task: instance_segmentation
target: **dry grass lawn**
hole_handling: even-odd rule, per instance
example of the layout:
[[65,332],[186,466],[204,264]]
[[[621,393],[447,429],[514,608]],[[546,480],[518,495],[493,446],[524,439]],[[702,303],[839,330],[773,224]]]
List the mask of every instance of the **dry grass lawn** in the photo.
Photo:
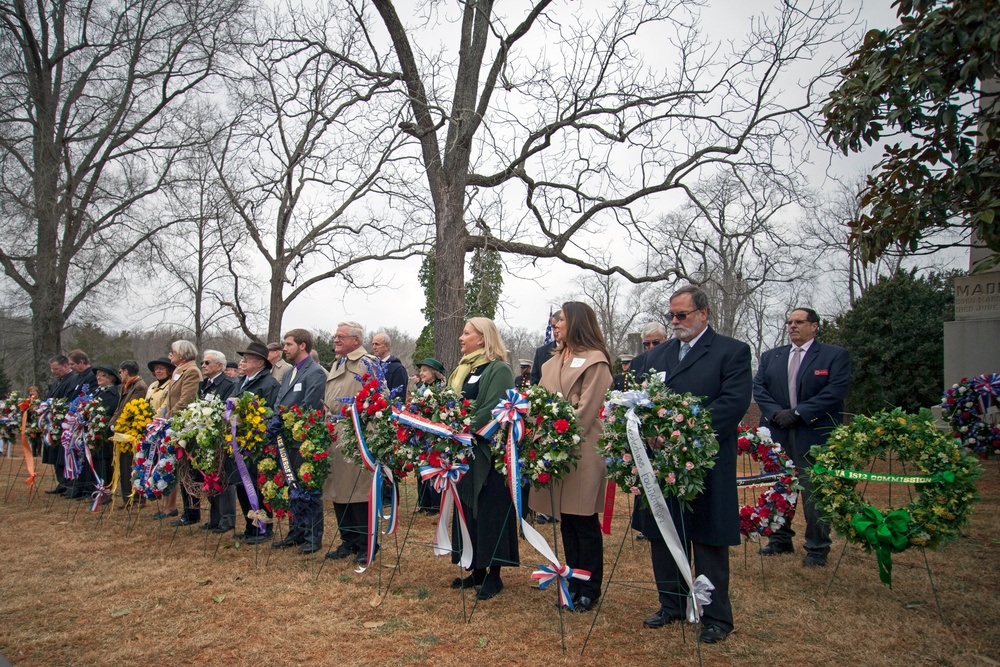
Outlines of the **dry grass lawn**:
[[[129,533],[127,513],[89,514],[84,503],[41,495],[29,501],[17,458],[0,467],[0,509],[0,653],[17,667],[33,665],[579,665],[764,665],[995,665],[1000,663],[1000,469],[990,461],[980,482],[981,499],[961,540],[927,555],[945,619],[940,620],[921,551],[909,551],[894,558],[894,590],[880,584],[874,557],[849,548],[826,595],[844,541],[836,538],[829,568],[804,569],[799,537],[795,555],[760,559],[755,546],[732,548],[732,593],[737,629],[723,644],[699,647],[690,628],[677,625],[654,631],[644,629],[640,622],[657,608],[647,548],[626,530],[627,499],[620,495],[612,536],[605,541],[606,576],[621,555],[585,653],[580,652],[595,614],[558,614],[554,589],[534,590],[528,567],[505,569],[503,593],[473,608],[474,596],[447,588],[458,569],[430,551],[435,518],[417,515],[404,545],[408,515],[395,540],[386,540],[381,565],[359,575],[346,563],[313,558],[286,551],[235,545],[231,533],[220,540],[195,528],[174,529],[142,516]],[[522,541],[521,558],[533,567],[540,558]],[[400,566],[389,586],[396,554],[401,547]],[[335,535],[328,510],[327,544]],[[561,648],[560,622],[565,632],[565,653]]]

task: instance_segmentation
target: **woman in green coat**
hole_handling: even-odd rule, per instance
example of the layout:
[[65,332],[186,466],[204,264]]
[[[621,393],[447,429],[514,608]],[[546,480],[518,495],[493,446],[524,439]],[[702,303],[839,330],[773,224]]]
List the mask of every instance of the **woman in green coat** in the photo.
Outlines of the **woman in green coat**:
[[[483,600],[492,598],[502,590],[501,568],[504,564],[518,566],[518,517],[503,477],[494,468],[489,441],[477,436],[475,443],[475,455],[469,470],[456,486],[468,526],[473,550],[472,575],[456,578],[451,584],[453,588],[480,587],[476,598]],[[463,356],[449,379],[449,385],[474,404],[474,412],[470,428],[474,433],[492,419],[491,411],[514,385],[513,373],[506,362],[507,351],[492,320],[480,316],[468,320],[459,339]],[[459,562],[461,548],[456,516],[453,526],[454,543],[458,546],[452,561]]]

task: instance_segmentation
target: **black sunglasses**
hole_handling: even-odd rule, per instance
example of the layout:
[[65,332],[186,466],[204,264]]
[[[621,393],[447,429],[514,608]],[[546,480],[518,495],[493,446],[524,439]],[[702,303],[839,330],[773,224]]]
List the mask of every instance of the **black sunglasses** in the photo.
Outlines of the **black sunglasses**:
[[643,347],[648,349],[660,344],[662,341],[658,339],[648,341],[643,341],[642,344]]

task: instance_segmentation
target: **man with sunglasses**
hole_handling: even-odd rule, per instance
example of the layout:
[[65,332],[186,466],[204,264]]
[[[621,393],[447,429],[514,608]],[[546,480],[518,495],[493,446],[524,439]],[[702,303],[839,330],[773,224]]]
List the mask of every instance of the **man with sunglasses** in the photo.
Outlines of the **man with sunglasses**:
[[668,333],[666,328],[661,322],[650,322],[644,326],[641,333],[642,339],[642,345],[645,352],[659,345],[668,339]]
[[[712,423],[719,445],[715,467],[706,473],[704,492],[692,501],[690,511],[683,511],[674,498],[666,498],[667,507],[689,554],[693,550],[695,571],[704,575],[714,584],[711,603],[704,606],[699,642],[712,643],[723,641],[734,628],[732,609],[729,598],[729,547],[740,544],[739,507],[736,484],[737,437],[739,424],[750,403],[752,391],[751,355],[749,345],[719,334],[708,325],[709,305],[707,294],[698,287],[686,286],[677,290],[670,298],[669,324],[673,337],[669,340],[653,347],[633,360],[633,372],[639,381],[654,375],[662,377],[667,387],[678,393],[688,392],[703,398],[702,405],[711,411]],[[649,507],[636,502],[632,526],[649,539],[653,570],[659,594],[660,609],[643,622],[646,628],[659,628],[684,618],[688,592]],[[663,446],[660,442],[652,441],[650,447]]]
[[[781,443],[800,473],[799,481],[803,486],[800,504],[806,521],[804,566],[825,567],[831,544],[829,525],[821,519],[812,501],[810,476],[801,472],[811,469],[812,462],[806,459],[812,445],[825,443],[834,427],[843,423],[844,399],[848,390],[851,371],[849,353],[843,348],[814,340],[820,322],[817,313],[809,308],[795,308],[788,317],[786,323],[790,344],[767,351],[762,355],[754,383],[754,398],[761,411],[760,425],[769,427],[774,441]],[[767,556],[793,552],[792,538],[795,532],[787,524],[771,535],[768,544],[760,548],[760,553]]]

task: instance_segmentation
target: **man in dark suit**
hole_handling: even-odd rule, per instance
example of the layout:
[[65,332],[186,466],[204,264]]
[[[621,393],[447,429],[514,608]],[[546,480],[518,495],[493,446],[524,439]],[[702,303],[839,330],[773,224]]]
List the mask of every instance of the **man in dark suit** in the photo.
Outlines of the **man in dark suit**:
[[[48,387],[46,398],[53,399],[61,399],[69,402],[75,397],[76,377],[71,367],[68,357],[61,355],[49,359],[50,370],[55,379]],[[53,465],[57,486],[45,492],[52,495],[65,493],[68,489],[64,475],[64,466],[63,451],[59,442],[51,443],[46,442],[43,451],[42,459],[43,463]]]
[[[267,407],[275,409],[280,384],[270,373],[272,365],[268,359],[269,349],[261,343],[251,342],[244,351],[237,351],[242,356],[239,365],[241,375],[238,380],[235,395],[241,395],[245,392],[250,392],[263,401]],[[243,517],[252,509],[249,494],[254,493],[263,506],[257,480],[258,472],[257,466],[258,461],[244,453],[243,457],[252,485],[250,489],[245,488],[234,461],[227,459],[227,481],[236,485],[236,490]],[[260,530],[247,518],[243,535],[236,536],[245,539],[248,544],[259,544],[271,538],[270,524],[265,524],[264,529]]]
[[[632,365],[635,376],[640,381],[654,374],[662,374],[666,386],[678,393],[690,392],[703,398],[703,405],[711,411],[713,428],[720,445],[715,467],[706,473],[704,492],[691,502],[692,510],[684,513],[674,498],[666,498],[671,515],[688,551],[693,549],[695,570],[709,579],[715,587],[711,604],[704,607],[699,641],[713,643],[724,640],[733,629],[733,617],[729,597],[729,547],[740,544],[739,507],[736,484],[737,434],[739,423],[749,406],[752,390],[751,352],[746,344],[716,333],[708,326],[709,306],[707,294],[699,288],[687,286],[676,291],[670,299],[670,324],[674,337],[635,358]],[[650,542],[653,570],[659,592],[660,610],[643,622],[646,627],[658,628],[683,618],[688,591],[649,508],[637,502],[633,518],[633,527],[645,535]]]
[[[791,343],[768,351],[762,355],[754,383],[754,398],[761,411],[760,425],[769,427],[773,440],[782,444],[800,474],[799,480],[803,487],[801,502],[806,522],[804,566],[825,566],[831,543],[829,525],[822,521],[811,499],[811,481],[807,472],[813,464],[806,457],[812,445],[824,444],[833,428],[843,423],[844,398],[848,390],[851,371],[849,353],[841,347],[821,343],[815,340],[820,318],[813,309],[796,307],[785,321]],[[792,538],[795,532],[787,524],[774,533],[759,553],[767,556],[793,552]]]
[[[75,385],[67,401],[71,402],[83,393],[93,394],[97,388],[97,381],[95,371],[92,366],[88,355],[82,349],[74,349],[68,353],[69,364],[73,372]],[[83,466],[78,477],[64,482],[67,489],[63,497],[70,499],[85,499],[89,497],[87,490],[94,482],[91,472],[87,466]],[[65,467],[65,459],[60,451],[56,466],[64,475]]]
[[[530,376],[531,385],[535,385],[539,383],[541,378],[541,366],[550,359],[557,343],[554,339],[549,342],[537,348],[534,354]],[[549,332],[558,320],[561,310],[553,313],[550,317],[548,328]]]
[[[216,395],[222,403],[234,394],[236,387],[235,381],[225,373],[227,362],[225,355],[218,350],[204,350],[201,366],[203,377],[199,387],[199,398],[204,399]],[[227,483],[225,472],[219,482],[224,489],[216,495],[209,495],[210,510],[208,523],[202,524],[202,528],[217,534],[228,532],[233,529],[235,518],[235,490],[231,484]],[[191,500],[182,487],[186,508]]]
[[[278,407],[288,407],[297,405],[304,410],[323,410],[327,372],[310,357],[313,344],[312,333],[303,329],[293,329],[285,334],[283,347],[284,355],[291,367],[284,376],[276,401]],[[292,505],[301,505],[302,511],[295,513],[288,535],[281,541],[274,543],[275,547],[282,548],[300,546],[300,553],[314,553],[320,549],[323,523],[323,509],[321,497],[309,497]],[[297,471],[303,460],[295,443],[285,442],[292,470]],[[280,420],[276,413],[269,433],[280,432]]]
[[406,402],[407,390],[409,377],[405,367],[399,359],[391,354],[391,340],[387,333],[380,332],[373,335],[371,345],[373,354],[385,363],[385,375],[386,385],[390,390],[392,398]]

